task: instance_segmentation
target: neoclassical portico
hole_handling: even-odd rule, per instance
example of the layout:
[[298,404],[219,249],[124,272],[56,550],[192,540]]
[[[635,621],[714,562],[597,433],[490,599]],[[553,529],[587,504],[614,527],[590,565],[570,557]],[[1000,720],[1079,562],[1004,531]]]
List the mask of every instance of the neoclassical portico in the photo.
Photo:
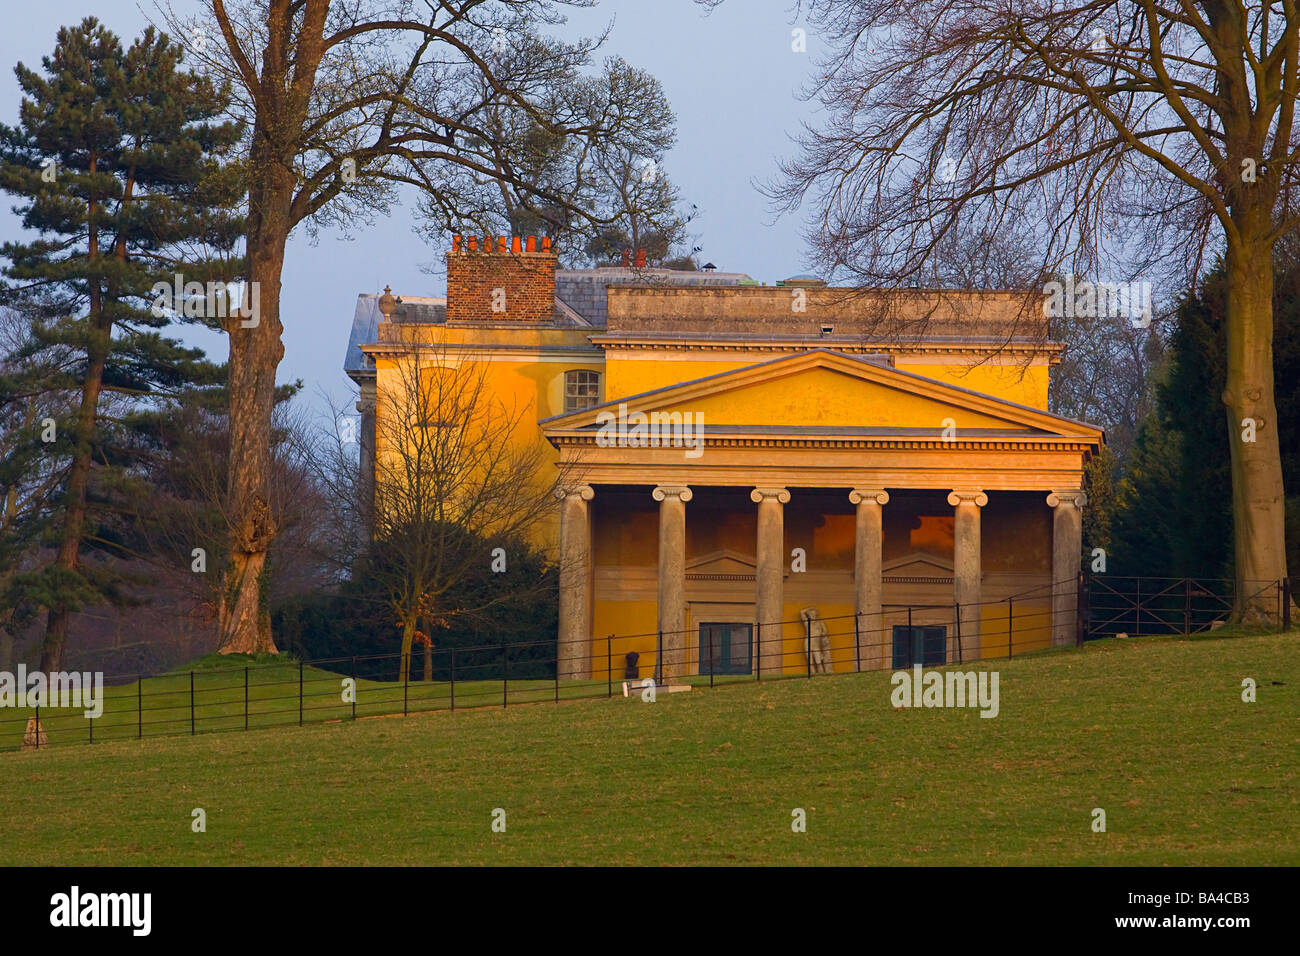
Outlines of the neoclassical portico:
[[[803,668],[800,607],[812,605],[835,624],[835,671],[888,667],[899,626],[944,623],[948,661],[1003,654],[1014,628],[1016,650],[1071,640],[1081,544],[1082,462],[1101,439],[1098,429],[835,353],[820,352],[625,399],[647,413],[693,411],[705,419],[703,454],[688,457],[679,443],[597,442],[599,406],[542,423],[564,466],[584,479],[564,495],[561,549],[561,632],[566,645],[638,631],[653,633],[638,653],[670,679],[701,670],[701,627],[720,620],[732,630],[745,620],[753,627],[752,670],[762,674]],[[935,427],[899,426],[746,424],[769,376],[788,389],[799,380],[783,363],[797,364],[805,375],[836,373],[840,390],[859,389],[866,412],[910,399]],[[565,655],[565,675],[603,673],[606,651]],[[796,546],[807,552],[807,571],[791,562]],[[957,419],[956,435],[944,434],[943,419]],[[728,402],[738,388],[747,392],[742,403]],[[653,603],[652,621],[637,609]],[[653,552],[639,552],[653,534]],[[1035,584],[1037,597],[1022,596]]]

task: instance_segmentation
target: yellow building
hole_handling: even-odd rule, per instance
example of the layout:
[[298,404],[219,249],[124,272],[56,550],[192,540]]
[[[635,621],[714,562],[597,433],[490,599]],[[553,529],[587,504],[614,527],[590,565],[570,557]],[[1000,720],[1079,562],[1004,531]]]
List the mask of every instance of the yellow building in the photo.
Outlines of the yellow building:
[[1041,297],[1009,293],[912,290],[893,294],[830,287],[807,276],[766,287],[741,274],[628,269],[560,270],[545,243],[458,237],[448,255],[448,298],[399,298],[359,297],[347,367],[361,389],[363,467],[373,467],[375,404],[405,363],[432,347],[448,361],[489,362],[494,388],[526,404],[553,451],[548,482],[560,476],[558,524],[547,529],[560,561],[560,677],[800,673],[956,662],[1075,642],[1084,464],[1104,441],[1100,428],[1047,413],[1048,380],[1062,347],[1047,340]]

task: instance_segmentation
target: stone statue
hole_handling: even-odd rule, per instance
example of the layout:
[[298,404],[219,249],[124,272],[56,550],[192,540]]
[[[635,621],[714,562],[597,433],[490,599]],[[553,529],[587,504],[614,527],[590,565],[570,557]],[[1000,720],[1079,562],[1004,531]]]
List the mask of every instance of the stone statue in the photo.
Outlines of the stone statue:
[[825,622],[819,618],[817,607],[811,606],[803,609],[800,614],[805,626],[805,650],[811,672],[819,674],[833,673],[829,632]]

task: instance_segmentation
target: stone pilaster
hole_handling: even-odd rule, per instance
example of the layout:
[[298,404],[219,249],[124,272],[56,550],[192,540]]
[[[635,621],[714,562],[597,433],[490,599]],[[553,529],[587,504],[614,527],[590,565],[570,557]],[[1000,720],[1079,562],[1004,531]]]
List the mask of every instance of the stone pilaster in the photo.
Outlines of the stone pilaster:
[[790,492],[784,488],[760,488],[751,491],[751,500],[757,503],[757,547],[755,607],[755,638],[758,648],[758,663],[762,673],[771,674],[779,673],[782,669],[783,629],[782,621],[784,605],[783,589],[785,552],[784,545],[783,505],[790,500]]
[[1082,549],[1082,508],[1086,503],[1086,494],[1081,490],[1061,490],[1050,493],[1045,500],[1053,509],[1052,553],[1053,609],[1052,646],[1068,646],[1075,644],[1078,609],[1078,586]]
[[557,667],[560,679],[586,678],[590,676],[591,620],[591,531],[589,502],[594,498],[594,489],[585,483],[558,488],[556,494],[561,501],[559,591],[559,628],[557,654]]
[[[961,656],[963,660],[975,660],[981,657],[981,603],[982,598],[981,521],[981,509],[989,501],[984,491],[957,489],[948,495],[948,503],[954,507],[954,602],[960,606],[960,634]],[[951,662],[957,659],[957,634],[952,633],[949,640],[948,657]]]
[[659,486],[653,489],[652,497],[659,502],[658,575],[658,626],[661,636],[660,674],[665,681],[685,676],[689,669],[689,636],[686,631],[685,560],[686,531],[685,526],[685,505],[693,496],[691,490],[684,486]]
[[856,505],[855,556],[855,608],[857,615],[858,650],[856,659],[860,659],[860,670],[885,668],[889,641],[882,618],[882,551],[883,547],[882,506],[888,503],[890,495],[884,490],[854,488],[849,494],[850,502]]

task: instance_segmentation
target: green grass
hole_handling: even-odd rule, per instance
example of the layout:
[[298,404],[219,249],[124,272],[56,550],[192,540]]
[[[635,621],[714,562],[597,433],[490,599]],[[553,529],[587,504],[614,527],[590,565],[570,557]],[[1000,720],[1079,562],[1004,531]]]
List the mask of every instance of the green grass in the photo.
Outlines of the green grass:
[[[0,754],[0,818],[22,826],[22,839],[0,843],[0,864],[571,864],[578,863],[1295,865],[1300,851],[1300,634],[1212,639],[1134,639],[974,666],[1000,672],[1000,716],[981,720],[976,710],[893,709],[888,673],[782,680],[660,696],[655,704],[621,698],[298,726],[290,726],[257,731],[72,745],[54,739],[45,751]],[[1106,809],[1108,833],[1091,832],[1094,807]],[[1257,703],[1240,701],[1245,676],[1258,683]],[[807,833],[790,831],[795,807],[807,811]],[[191,810],[207,813],[207,833],[191,832]],[[507,833],[491,832],[492,810],[507,812]]]

